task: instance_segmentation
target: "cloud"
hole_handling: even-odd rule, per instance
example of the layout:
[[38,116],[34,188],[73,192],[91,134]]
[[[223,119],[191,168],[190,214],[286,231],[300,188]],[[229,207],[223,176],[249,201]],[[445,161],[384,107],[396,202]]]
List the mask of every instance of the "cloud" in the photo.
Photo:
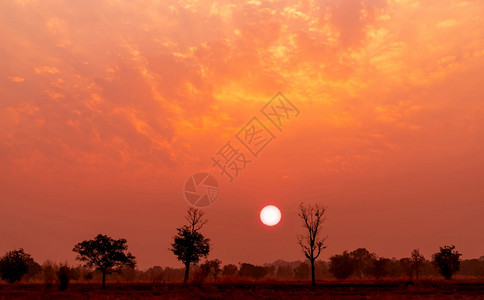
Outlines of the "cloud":
[[44,73],[51,74],[56,74],[60,73],[60,72],[57,67],[45,66],[41,66],[43,67],[35,67],[34,70],[36,74],[40,74]]
[[450,19],[442,21],[437,24],[437,27],[442,28],[447,28],[456,26],[457,22],[455,21],[457,20]]
[[9,76],[6,78],[12,82],[24,82],[25,80],[24,78],[16,76]]
[[[84,240],[86,232],[106,230],[133,240],[134,253],[140,240],[151,241],[147,228],[160,235],[159,245],[144,247],[141,265],[177,263],[170,254],[159,256],[172,235],[167,228],[176,228],[177,213],[187,208],[180,192],[183,181],[194,172],[211,169],[210,157],[254,116],[262,117],[259,109],[280,90],[301,112],[281,132],[267,124],[278,135],[229,188],[224,188],[223,199],[211,208],[211,220],[223,225],[223,216],[251,215],[262,199],[279,199],[281,207],[292,208],[296,199],[327,202],[335,218],[334,237],[349,233],[337,230],[360,220],[363,226],[370,210],[376,227],[361,228],[387,239],[391,234],[434,231],[426,215],[416,229],[409,228],[405,220],[419,217],[414,211],[432,212],[436,205],[449,212],[460,211],[462,220],[478,220],[475,208],[482,204],[482,157],[484,138],[482,71],[484,67],[483,1],[397,0],[380,1],[316,0],[226,1],[125,1],[91,0],[81,1],[0,1],[0,37],[0,93],[0,180],[2,205],[14,203],[1,217],[12,229],[12,240],[30,233],[33,248],[37,243],[47,259],[73,241],[52,239],[44,233],[58,230],[58,222],[77,220],[63,236]],[[235,235],[244,236],[252,221],[241,218],[225,223]],[[214,231],[214,239],[224,261],[231,262],[235,254]],[[15,216],[38,220],[38,211],[53,211],[41,229]],[[457,239],[479,227],[476,222],[453,227]],[[242,254],[265,261],[273,256],[253,248]],[[415,242],[410,239],[379,255],[406,255],[397,249]],[[382,206],[389,211],[385,229],[381,227]],[[441,241],[425,239],[427,249],[434,249]],[[298,250],[289,248],[279,254],[291,258]],[[355,246],[346,240],[337,241],[343,249]],[[462,245],[465,254],[477,247]],[[235,242],[233,251],[246,251]],[[57,243],[53,249],[42,245],[50,242]],[[398,228],[388,233],[386,228]]]
[[[1,11],[10,11],[2,28],[7,46],[1,49],[3,67],[0,75],[12,82],[22,82],[23,87],[1,83],[5,98],[1,109],[14,115],[3,120],[4,152],[26,145],[41,154],[44,160],[57,162],[62,169],[62,161],[73,161],[72,171],[80,167],[86,174],[103,168],[122,169],[134,164],[143,169],[160,164],[165,168],[172,169],[200,160],[192,144],[204,154],[214,147],[202,141],[209,139],[222,142],[279,89],[292,98],[315,105],[307,114],[315,123],[346,132],[349,140],[359,141],[358,133],[363,130],[384,137],[374,140],[353,157],[367,158],[366,150],[372,149],[374,157],[398,143],[398,137],[417,130],[425,132],[434,126],[425,116],[451,110],[460,99],[452,90],[468,89],[467,102],[477,103],[477,76],[482,57],[479,14],[483,7],[476,1],[463,6],[454,1],[442,6],[439,2],[393,1],[329,1],[314,3],[310,1],[252,1],[246,5],[227,1],[193,2],[169,1],[163,4],[148,2],[136,5],[126,2],[88,1],[84,4],[26,1],[19,3],[1,3]],[[477,112],[462,107],[459,111],[459,122],[475,120]],[[19,159],[30,155],[26,150],[17,152]],[[39,108],[29,114],[23,109],[27,106]],[[446,123],[440,117],[432,122]],[[83,166],[82,159],[88,159],[89,164]],[[43,130],[31,130],[37,125]]]

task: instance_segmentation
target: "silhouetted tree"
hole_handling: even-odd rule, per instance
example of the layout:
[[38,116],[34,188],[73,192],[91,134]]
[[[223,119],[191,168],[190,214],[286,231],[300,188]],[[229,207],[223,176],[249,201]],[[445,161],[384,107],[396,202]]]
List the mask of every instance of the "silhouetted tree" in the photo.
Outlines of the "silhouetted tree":
[[433,261],[425,260],[419,272],[419,276],[428,276],[435,277],[439,275],[440,275],[438,270],[432,262]]
[[266,270],[266,275],[269,276],[273,276],[275,275],[276,267],[274,265],[270,264],[265,264],[264,267]]
[[21,280],[23,276],[29,272],[29,266],[36,264],[33,259],[29,254],[25,253],[21,247],[19,250],[8,251],[0,260],[0,268],[1,278],[11,283]]
[[320,260],[315,262],[315,273],[316,279],[321,278],[329,278],[330,274],[329,269],[329,263],[325,261]]
[[201,264],[200,268],[201,276],[202,278],[206,278],[210,276],[215,280],[217,277],[221,272],[221,261],[217,259],[213,260],[208,260],[202,264]]
[[223,269],[222,270],[222,275],[227,276],[232,276],[236,275],[238,271],[238,267],[236,265],[232,264],[227,264],[229,265],[224,265]]
[[59,289],[60,290],[62,291],[67,290],[69,281],[70,281],[71,275],[71,269],[66,265],[62,265],[64,266],[60,266],[58,271],[57,272],[57,276],[60,282]]
[[174,241],[171,245],[170,250],[178,257],[176,258],[184,263],[185,267],[184,283],[187,283],[189,274],[190,265],[193,264],[198,263],[201,257],[207,257],[210,251],[209,239],[204,237],[199,231],[207,222],[207,220],[203,219],[204,214],[201,210],[193,208],[189,208],[186,218],[188,225],[185,225],[180,228],[177,228],[178,234],[173,237]]
[[182,280],[184,277],[185,272],[185,268],[175,268],[165,267],[163,273],[163,278],[166,282],[167,281],[173,282]]
[[408,275],[410,282],[412,279],[412,272],[413,274],[412,262],[410,258],[403,258],[399,260],[401,267],[404,273],[405,273]]
[[115,278],[118,282],[120,278],[126,282],[133,282],[137,276],[138,274],[138,272],[134,267],[130,266],[123,266],[119,271]]
[[302,263],[294,269],[294,277],[297,279],[305,279],[309,278],[310,274],[310,267],[309,265],[305,263]]
[[131,253],[127,252],[127,243],[126,239],[118,239],[116,240],[106,235],[99,234],[93,240],[87,240],[77,244],[73,249],[74,252],[78,253],[78,257],[76,259],[80,261],[85,262],[88,267],[93,267],[102,273],[102,288],[105,288],[105,282],[106,274],[109,274],[113,272],[120,272],[123,266],[130,266],[134,267],[136,265],[135,258]]
[[480,278],[484,277],[484,261],[481,256],[481,259],[470,259],[461,261],[459,273],[463,274],[464,275],[468,275]]
[[390,263],[391,262],[390,259],[381,257],[379,258],[374,260],[373,269],[373,276],[378,279],[381,278],[386,277],[388,274],[388,266]]
[[22,278],[30,280],[33,279],[40,279],[40,277],[42,273],[42,267],[36,262],[32,259],[29,263],[28,269],[28,273]]
[[352,259],[354,264],[354,275],[360,278],[370,276],[372,273],[374,265],[376,258],[376,254],[370,252],[365,248],[359,248],[349,253]]
[[411,259],[410,257],[411,263],[411,268],[415,273],[417,281],[419,278],[419,274],[420,270],[423,265],[425,261],[424,255],[420,254],[419,249],[414,249],[411,254]]
[[279,265],[276,272],[277,277],[282,278],[293,278],[294,276],[294,272],[293,268],[289,265]]
[[402,268],[399,260],[394,257],[391,257],[393,258],[388,260],[386,268],[387,272],[387,276],[391,277],[392,278],[397,278],[401,276],[402,272]]
[[440,252],[433,254],[433,260],[434,266],[438,269],[441,275],[447,280],[451,279],[452,275],[459,270],[460,264],[460,258],[461,254],[457,251],[454,250],[456,246],[452,245],[453,246],[446,246],[440,247]]
[[326,219],[325,215],[326,209],[325,207],[319,204],[309,205],[305,206],[302,202],[299,207],[299,216],[303,222],[303,227],[307,230],[307,234],[298,236],[298,242],[302,249],[307,259],[309,259],[311,266],[311,277],[312,285],[316,286],[315,275],[315,260],[319,257],[321,250],[327,248],[324,245],[326,238],[321,238],[320,235],[321,228]]
[[258,266],[247,263],[242,263],[239,270],[239,276],[248,277],[250,277],[254,279],[259,279],[267,275],[268,271],[268,268],[263,266]]
[[50,287],[56,279],[57,274],[56,276],[58,270],[56,265],[52,261],[48,260],[46,260],[42,265],[42,267],[43,279],[46,285],[46,287]]
[[144,272],[144,279],[147,280],[151,281],[155,284],[159,284],[163,279],[163,268],[160,266],[153,266]]
[[350,254],[346,251],[344,251],[342,255],[335,255],[331,257],[330,256],[329,271],[338,279],[345,279],[349,277],[354,273],[354,269],[355,265],[353,259]]

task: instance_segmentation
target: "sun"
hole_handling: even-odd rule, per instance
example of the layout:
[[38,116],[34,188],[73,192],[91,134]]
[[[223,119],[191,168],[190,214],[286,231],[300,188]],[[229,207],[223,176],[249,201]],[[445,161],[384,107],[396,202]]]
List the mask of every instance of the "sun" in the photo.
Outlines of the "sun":
[[281,213],[279,209],[275,206],[271,205],[268,205],[263,208],[260,213],[260,218],[262,223],[268,226],[272,226],[276,225],[280,222],[281,218]]

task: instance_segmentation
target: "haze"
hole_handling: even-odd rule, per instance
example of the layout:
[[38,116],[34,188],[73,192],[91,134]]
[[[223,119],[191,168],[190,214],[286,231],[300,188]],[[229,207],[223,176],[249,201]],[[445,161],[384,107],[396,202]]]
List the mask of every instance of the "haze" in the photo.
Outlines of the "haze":
[[[224,264],[243,262],[260,264],[278,259],[293,260],[304,259],[295,236],[304,232],[296,213],[299,202],[323,202],[328,208],[324,229],[328,246],[321,258],[362,246],[384,257],[405,257],[418,247],[427,259],[443,244],[455,244],[465,259],[484,256],[483,114],[484,76],[484,4],[480,1],[345,1],[93,1],[0,1],[0,253],[22,247],[39,262],[46,260],[74,263],[73,245],[101,233],[126,240],[141,269],[156,265],[182,267],[168,248],[189,207],[181,192],[186,179],[194,173],[210,169],[212,156],[242,128],[279,91],[301,112],[286,122],[282,131],[270,128],[277,137],[230,184],[225,176],[216,177],[221,188],[217,202],[204,210],[209,221],[202,231],[214,243],[210,258],[220,259]],[[270,203],[282,211],[282,223],[270,228],[260,224],[259,211]]]

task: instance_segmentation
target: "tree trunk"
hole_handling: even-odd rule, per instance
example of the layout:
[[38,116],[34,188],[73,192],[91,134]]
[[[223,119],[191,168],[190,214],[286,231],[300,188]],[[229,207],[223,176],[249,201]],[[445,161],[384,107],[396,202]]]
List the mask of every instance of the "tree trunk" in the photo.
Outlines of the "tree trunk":
[[312,286],[315,286],[316,285],[315,276],[315,269],[314,260],[310,260],[311,264],[311,278]]
[[186,284],[188,280],[189,275],[189,271],[190,263],[186,264],[185,265],[185,269],[184,280],[184,284]]
[[105,286],[106,271],[106,270],[102,270],[102,287],[104,290]]

